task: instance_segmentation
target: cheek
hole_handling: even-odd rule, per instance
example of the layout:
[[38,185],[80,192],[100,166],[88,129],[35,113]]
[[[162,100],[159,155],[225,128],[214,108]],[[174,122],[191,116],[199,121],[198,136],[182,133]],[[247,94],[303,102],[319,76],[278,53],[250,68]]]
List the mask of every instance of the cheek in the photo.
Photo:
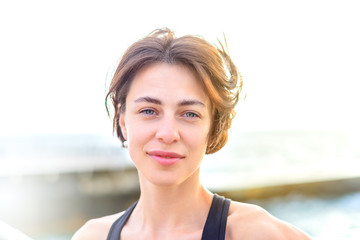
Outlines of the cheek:
[[186,141],[190,147],[195,148],[206,148],[207,146],[208,141],[209,137],[209,128],[205,127],[199,127],[196,129],[194,129],[190,131],[187,131],[186,136]]
[[126,130],[127,132],[127,136],[128,144],[137,145],[141,144],[147,141],[152,132],[150,127],[135,121],[129,122],[128,122]]

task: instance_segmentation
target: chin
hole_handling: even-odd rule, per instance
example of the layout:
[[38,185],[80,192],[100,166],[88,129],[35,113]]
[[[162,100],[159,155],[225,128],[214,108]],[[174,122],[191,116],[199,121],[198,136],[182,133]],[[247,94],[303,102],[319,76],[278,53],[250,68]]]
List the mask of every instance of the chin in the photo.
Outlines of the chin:
[[173,174],[170,176],[167,174],[160,174],[156,176],[152,176],[152,177],[148,179],[148,181],[157,186],[162,187],[170,187],[178,185],[182,183],[183,181],[182,179],[176,178],[175,174]]
[[163,187],[172,187],[177,186],[187,181],[188,177],[180,176],[173,172],[154,173],[154,172],[149,175],[143,174],[142,175],[142,181],[144,181],[152,184],[156,186]]

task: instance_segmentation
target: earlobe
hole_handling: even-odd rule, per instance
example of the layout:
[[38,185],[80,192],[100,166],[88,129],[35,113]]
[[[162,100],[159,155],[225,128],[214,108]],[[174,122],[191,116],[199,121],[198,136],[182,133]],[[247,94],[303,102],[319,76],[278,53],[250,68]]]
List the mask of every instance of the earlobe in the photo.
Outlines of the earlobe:
[[119,125],[123,136],[126,141],[127,139],[127,133],[125,124],[124,113],[121,113],[120,111],[119,116]]

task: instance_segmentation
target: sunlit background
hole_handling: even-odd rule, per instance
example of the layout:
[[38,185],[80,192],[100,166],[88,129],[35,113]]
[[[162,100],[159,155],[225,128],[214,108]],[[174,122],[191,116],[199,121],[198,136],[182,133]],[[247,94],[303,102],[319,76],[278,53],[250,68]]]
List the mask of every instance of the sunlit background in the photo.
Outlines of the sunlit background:
[[104,99],[107,86],[122,54],[129,45],[157,28],[168,27],[178,35],[191,34],[201,35],[214,44],[226,36],[229,51],[244,79],[243,99],[239,103],[228,145],[220,153],[205,157],[201,179],[210,189],[239,200],[253,202],[262,206],[276,216],[300,227],[318,239],[360,239],[360,115],[359,111],[360,65],[360,4],[354,0],[314,0],[292,1],[281,0],[211,1],[75,1],[38,1],[13,0],[0,2],[0,219],[36,239],[67,239],[87,219],[119,211],[137,197],[137,181],[127,154],[112,135],[111,122],[105,111]]

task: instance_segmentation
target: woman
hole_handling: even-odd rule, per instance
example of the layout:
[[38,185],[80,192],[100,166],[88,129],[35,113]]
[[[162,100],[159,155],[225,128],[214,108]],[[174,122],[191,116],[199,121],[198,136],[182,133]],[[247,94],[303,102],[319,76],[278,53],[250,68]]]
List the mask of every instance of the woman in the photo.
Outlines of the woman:
[[205,154],[215,153],[225,145],[242,83],[239,72],[222,46],[220,50],[197,36],[184,36],[176,39],[172,31],[165,29],[156,31],[135,43],[125,52],[114,75],[107,97],[111,99],[115,110],[113,121],[113,127],[123,144],[127,142],[129,154],[138,171],[141,192],[139,200],[126,211],[113,215],[89,221],[74,235],[73,240],[86,239],[158,239],[291,239],[310,239],[306,234],[294,227],[273,217],[258,206],[231,201],[208,191],[199,181],[200,164]]

